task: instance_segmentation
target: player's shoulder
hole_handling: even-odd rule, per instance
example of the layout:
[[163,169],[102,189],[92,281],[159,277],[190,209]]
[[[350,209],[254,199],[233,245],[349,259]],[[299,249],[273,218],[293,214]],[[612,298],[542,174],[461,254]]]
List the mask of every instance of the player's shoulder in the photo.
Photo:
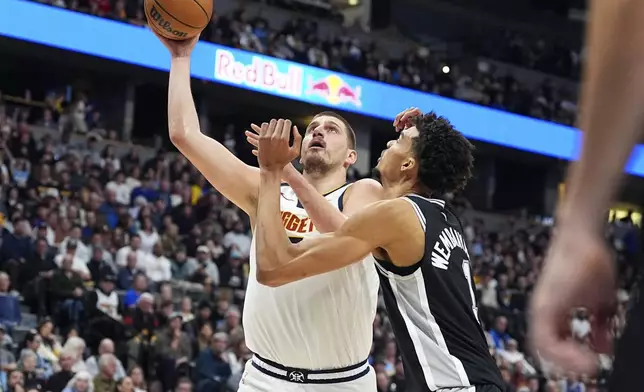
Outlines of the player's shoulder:
[[350,184],[347,190],[348,192],[365,191],[378,192],[382,192],[383,188],[380,182],[370,178],[365,178],[354,182]]
[[382,186],[378,181],[371,179],[361,179],[349,185],[346,190],[343,196],[343,201],[345,208],[345,212],[353,210],[357,210],[365,206],[380,200],[384,199],[384,191]]

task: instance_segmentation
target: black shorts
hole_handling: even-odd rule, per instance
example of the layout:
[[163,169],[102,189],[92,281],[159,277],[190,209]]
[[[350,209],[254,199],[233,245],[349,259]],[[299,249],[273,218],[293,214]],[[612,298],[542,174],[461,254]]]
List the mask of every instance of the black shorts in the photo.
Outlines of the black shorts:
[[630,311],[625,329],[617,345],[615,352],[616,356],[613,365],[613,369],[608,381],[608,390],[611,392],[619,392],[635,390],[639,390],[644,384],[644,373],[641,366],[644,362],[644,302],[642,299],[642,284],[640,284],[640,294],[638,299],[634,306]]

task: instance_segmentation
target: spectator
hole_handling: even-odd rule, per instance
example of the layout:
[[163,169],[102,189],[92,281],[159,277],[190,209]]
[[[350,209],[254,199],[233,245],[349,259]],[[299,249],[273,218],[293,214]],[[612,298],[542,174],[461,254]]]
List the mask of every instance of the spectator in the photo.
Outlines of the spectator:
[[[136,275],[146,273],[142,268],[139,268],[139,265],[136,252],[132,252],[127,255],[127,261],[125,266],[120,268],[118,274],[118,287],[123,290],[130,290],[133,286],[137,286],[134,282]],[[138,286],[143,290],[142,284],[139,281]],[[146,259],[142,259],[143,262]]]
[[116,382],[114,378],[117,368],[116,357],[112,354],[102,354],[99,359],[98,364],[99,373],[93,378],[94,390],[96,392],[113,392],[116,388]]
[[116,201],[117,202],[123,205],[130,205],[130,196],[132,189],[125,181],[125,176],[124,172],[119,170],[115,175],[114,180],[107,183],[106,188],[111,191],[114,192]]
[[94,246],[91,250],[92,256],[87,263],[87,267],[91,275],[91,279],[95,284],[99,284],[100,277],[104,275],[109,272],[114,272],[112,266],[105,261],[104,256],[104,249],[98,246]]
[[130,370],[129,375],[132,380],[134,388],[134,392],[147,392],[148,388],[144,377],[143,371],[140,367],[136,366]]
[[13,326],[20,323],[21,317],[19,300],[17,294],[10,290],[10,279],[8,274],[4,272],[0,272],[0,323],[6,326]]
[[55,370],[58,366],[58,357],[62,349],[62,347],[57,336],[53,333],[54,327],[53,320],[46,318],[42,320],[38,329],[38,333],[41,338],[41,342],[36,352],[41,357],[46,361],[51,364]]
[[72,379],[68,383],[66,387],[62,392],[90,392],[99,391],[96,388],[95,390],[93,381],[89,373],[85,371],[81,371],[74,375]]
[[[7,378],[9,373],[17,368],[17,363],[14,355],[11,350],[2,345],[0,348],[0,386],[7,384]],[[0,325],[0,342],[4,337],[6,332],[4,326]]]
[[177,383],[177,388],[176,386],[175,392],[192,392],[193,390],[193,386],[191,381],[187,378],[181,378]]
[[135,391],[132,379],[131,378],[126,376],[118,380],[115,392],[133,392]]
[[133,234],[130,240],[130,244],[123,247],[117,251],[116,256],[116,262],[117,266],[122,267],[127,266],[127,258],[130,253],[135,253],[137,261],[144,260],[146,254],[141,248],[141,238],[138,234]]
[[227,248],[233,248],[240,252],[240,258],[248,258],[250,254],[251,243],[251,239],[245,231],[243,223],[241,221],[237,221],[234,225],[233,230],[226,233],[224,237],[223,245]]
[[198,332],[194,340],[193,351],[194,355],[198,355],[201,352],[209,348],[214,331],[212,325],[208,322],[201,324],[200,328],[196,331]]
[[85,259],[81,258],[76,252],[77,247],[78,243],[76,240],[69,240],[66,245],[66,249],[65,253],[58,254],[54,259],[54,261],[58,266],[59,268],[63,268],[63,264],[67,259],[71,261],[70,268],[72,270],[83,280],[91,280],[91,274],[88,268],[87,263],[89,258]]
[[129,308],[135,305],[138,301],[141,295],[148,290],[148,285],[146,276],[142,273],[135,273],[133,281],[132,288],[127,291],[124,298],[124,306]]
[[177,313],[173,313],[169,318],[169,325],[167,330],[157,336],[157,340],[155,346],[155,352],[158,357],[158,374],[165,390],[171,389],[181,375],[187,375],[188,371],[187,367],[192,357],[192,345],[188,335],[182,331],[182,326],[183,322],[181,314]]
[[181,280],[191,280],[197,269],[198,265],[196,260],[187,257],[186,250],[183,248],[178,248],[174,255],[172,262],[172,275],[174,279]]
[[0,264],[5,268],[10,268],[18,263],[24,262],[33,250],[32,245],[32,240],[30,235],[29,222],[23,218],[18,218],[13,222],[14,228],[13,234],[9,234],[3,237],[3,241],[0,247]]
[[198,283],[204,283],[207,278],[211,279],[214,284],[218,286],[219,284],[219,271],[217,267],[212,260],[210,254],[210,250],[206,245],[202,245],[197,248],[197,263],[196,269],[192,277],[192,280]]
[[128,352],[129,368],[136,366],[140,366],[148,372],[153,362],[150,357],[152,347],[156,338],[155,330],[160,324],[158,319],[154,311],[154,297],[148,293],[142,293],[138,300],[130,322],[136,334],[134,338],[128,341]]
[[141,239],[141,250],[146,253],[151,253],[155,244],[159,242],[160,238],[153,224],[152,220],[148,217],[141,219],[141,229],[137,232]]
[[47,381],[45,389],[50,392],[62,392],[67,386],[70,380],[74,377],[74,373],[71,370],[74,362],[73,356],[68,353],[62,352],[59,359],[60,370],[52,375]]
[[187,297],[184,297],[181,301],[180,310],[180,314],[181,314],[184,325],[190,322],[194,319],[194,315],[192,311],[192,302],[191,298]]
[[78,325],[84,308],[82,298],[84,293],[83,286],[83,282],[81,277],[77,272],[73,270],[73,258],[67,254],[62,261],[61,269],[55,272],[52,278],[51,291],[56,300],[60,302],[60,308],[65,318],[61,324],[66,326],[73,325]]
[[209,348],[204,350],[200,353],[195,366],[196,375],[195,379],[197,383],[196,392],[203,392],[216,390],[226,383],[227,379],[231,376],[231,370],[230,365],[226,362],[225,351],[228,344],[228,335],[222,331],[213,335]]
[[85,341],[81,338],[76,336],[70,336],[67,340],[63,348],[62,354],[69,355],[72,359],[72,372],[77,373],[84,371],[87,371],[85,362],[83,358],[86,349],[86,345]]
[[20,357],[22,361],[23,354],[29,354],[33,353],[35,357],[34,367],[37,371],[39,375],[45,379],[52,375],[54,371],[53,363],[47,360],[46,358],[39,354],[42,343],[42,337],[34,329],[26,334],[23,344],[23,348],[20,353]]
[[[99,375],[99,361],[100,357],[104,354],[114,354],[115,349],[113,340],[107,339],[103,339],[100,344],[98,348],[98,354],[89,357],[85,362],[87,371],[90,375],[92,379],[93,378]],[[114,373],[114,380],[117,381],[127,376],[124,368],[121,362],[118,358],[114,357],[114,360],[116,365],[116,369]]]
[[503,350],[507,342],[511,339],[510,335],[506,331],[508,322],[506,317],[502,316],[498,316],[495,321],[494,326],[489,332],[495,348],[498,350]]
[[147,255],[144,265],[146,274],[149,279],[156,284],[166,281],[170,281],[172,277],[171,266],[171,262],[162,254],[162,248],[160,243],[156,243],[153,247],[152,253]]
[[33,389],[41,390],[45,384],[47,376],[43,370],[36,367],[38,358],[35,352],[31,350],[22,350],[19,364],[19,368],[24,375],[24,386],[26,390]]
[[25,383],[24,376],[23,372],[19,369],[14,369],[9,372],[7,379],[7,385],[6,392],[23,392],[25,391],[24,387]]
[[[75,225],[71,230],[69,235],[59,244],[59,253],[62,254],[68,253],[74,255],[74,257],[85,263],[90,259],[91,255],[88,248],[82,241],[82,229],[79,225]],[[68,251],[68,247],[75,250],[73,252]]]

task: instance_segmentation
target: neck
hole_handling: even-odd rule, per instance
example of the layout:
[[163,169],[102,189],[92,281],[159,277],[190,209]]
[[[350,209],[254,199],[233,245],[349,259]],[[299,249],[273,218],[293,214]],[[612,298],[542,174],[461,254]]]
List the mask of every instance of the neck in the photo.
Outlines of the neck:
[[305,171],[302,176],[320,193],[324,194],[332,191],[340,187],[346,183],[347,179],[346,170],[342,166],[323,174],[312,174]]
[[382,179],[382,183],[385,193],[385,198],[391,199],[404,196],[413,193],[417,193],[422,195],[427,192],[420,191],[414,182],[407,180],[403,179],[399,181],[387,181],[386,179]]

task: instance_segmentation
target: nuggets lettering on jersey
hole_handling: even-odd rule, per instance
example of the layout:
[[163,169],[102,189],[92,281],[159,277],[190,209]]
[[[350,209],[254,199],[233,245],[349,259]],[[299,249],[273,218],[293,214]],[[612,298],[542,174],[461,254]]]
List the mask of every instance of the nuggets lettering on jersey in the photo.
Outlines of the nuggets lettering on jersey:
[[456,248],[461,249],[466,255],[469,260],[469,255],[465,241],[462,235],[452,227],[447,227],[441,231],[432,249],[431,257],[432,265],[437,268],[447,270],[452,251]]
[[[307,369],[329,369],[350,366],[364,361],[369,355],[372,342],[372,325],[376,310],[379,283],[372,256],[368,256],[363,262],[354,264],[336,271],[312,277],[275,288],[260,285],[256,279],[256,267],[255,236],[251,248],[249,280],[245,300],[243,319],[245,337],[248,348],[261,357],[288,367]],[[320,235],[292,189],[285,184],[281,189],[280,205],[283,225],[292,241]],[[341,209],[342,197],[348,185],[324,195],[328,202]]]
[[298,215],[290,211],[282,211],[282,221],[285,229],[289,237],[298,236],[315,232],[316,230],[311,220],[304,214],[298,216]]

